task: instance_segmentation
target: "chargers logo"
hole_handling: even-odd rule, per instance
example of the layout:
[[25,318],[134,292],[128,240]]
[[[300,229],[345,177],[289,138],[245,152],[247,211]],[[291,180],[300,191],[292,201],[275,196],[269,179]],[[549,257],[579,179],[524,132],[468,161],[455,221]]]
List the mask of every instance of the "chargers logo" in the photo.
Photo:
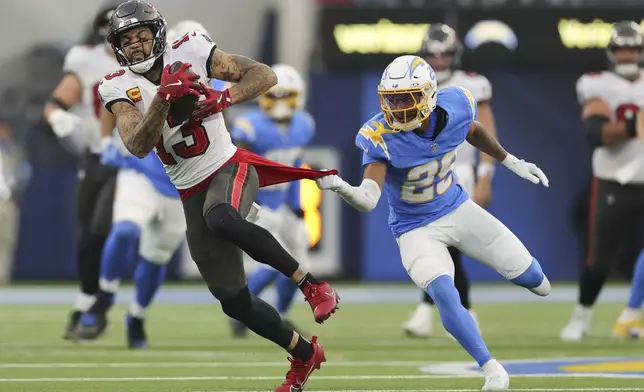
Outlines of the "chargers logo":
[[483,44],[493,42],[500,44],[510,50],[514,51],[518,46],[518,38],[512,29],[506,24],[497,20],[484,20],[478,22],[469,30],[464,39],[465,45],[470,49],[475,49]]
[[127,97],[135,103],[140,102],[142,99],[141,91],[137,86],[126,91]]

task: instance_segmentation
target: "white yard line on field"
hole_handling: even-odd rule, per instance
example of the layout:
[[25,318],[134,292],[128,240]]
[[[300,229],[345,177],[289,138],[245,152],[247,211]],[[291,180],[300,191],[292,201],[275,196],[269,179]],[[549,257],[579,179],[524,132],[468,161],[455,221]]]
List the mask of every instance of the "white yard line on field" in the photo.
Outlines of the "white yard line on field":
[[[284,376],[205,376],[203,377],[179,376],[177,377],[77,377],[55,378],[0,378],[0,383],[16,383],[25,382],[40,383],[63,382],[119,382],[142,381],[252,381],[275,380],[283,380]],[[325,376],[311,377],[311,379],[322,380],[390,380],[405,379],[409,380],[418,379],[453,379],[458,378],[463,379],[482,378],[482,375],[477,376],[473,375],[357,375],[353,376]],[[517,378],[572,378],[577,377],[594,378],[642,378],[642,375],[584,374],[559,374],[555,375],[539,374],[532,374],[530,375],[517,375],[512,377]],[[607,389],[585,389],[588,390],[609,391],[616,390],[613,388]],[[629,391],[644,391],[644,388],[636,389],[623,389]],[[558,391],[558,389],[543,389],[549,391]],[[563,389],[560,391],[571,390],[569,389]]]

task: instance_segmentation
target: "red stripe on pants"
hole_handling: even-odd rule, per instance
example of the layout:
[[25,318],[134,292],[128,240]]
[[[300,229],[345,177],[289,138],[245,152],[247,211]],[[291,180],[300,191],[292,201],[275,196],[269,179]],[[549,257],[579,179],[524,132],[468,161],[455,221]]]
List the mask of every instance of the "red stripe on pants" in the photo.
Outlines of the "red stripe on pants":
[[244,162],[240,162],[239,167],[236,174],[233,182],[233,186],[231,198],[231,203],[234,208],[239,211],[243,188],[245,182],[247,178],[248,170],[248,164]]

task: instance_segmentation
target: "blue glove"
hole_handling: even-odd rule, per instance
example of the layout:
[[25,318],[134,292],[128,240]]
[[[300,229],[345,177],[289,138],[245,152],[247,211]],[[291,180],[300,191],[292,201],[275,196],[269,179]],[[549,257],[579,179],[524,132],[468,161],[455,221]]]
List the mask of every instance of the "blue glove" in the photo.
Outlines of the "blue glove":
[[126,163],[126,159],[118,147],[111,143],[106,146],[101,154],[101,162],[103,165],[117,167],[124,167]]

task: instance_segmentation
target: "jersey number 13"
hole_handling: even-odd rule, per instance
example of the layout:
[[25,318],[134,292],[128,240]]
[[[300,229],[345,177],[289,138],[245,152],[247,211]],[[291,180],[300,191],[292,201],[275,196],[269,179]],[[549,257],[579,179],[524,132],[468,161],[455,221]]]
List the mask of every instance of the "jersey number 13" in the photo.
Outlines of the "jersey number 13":
[[[206,131],[200,120],[199,122],[190,122],[183,125],[180,129],[183,138],[192,137],[193,141],[190,145],[184,140],[174,144],[171,147],[175,154],[177,156],[183,159],[186,159],[198,156],[204,154],[210,145],[210,141]],[[174,156],[169,152],[165,148],[163,136],[157,142],[156,147],[157,153],[161,161],[166,165],[176,165],[177,162]]]

